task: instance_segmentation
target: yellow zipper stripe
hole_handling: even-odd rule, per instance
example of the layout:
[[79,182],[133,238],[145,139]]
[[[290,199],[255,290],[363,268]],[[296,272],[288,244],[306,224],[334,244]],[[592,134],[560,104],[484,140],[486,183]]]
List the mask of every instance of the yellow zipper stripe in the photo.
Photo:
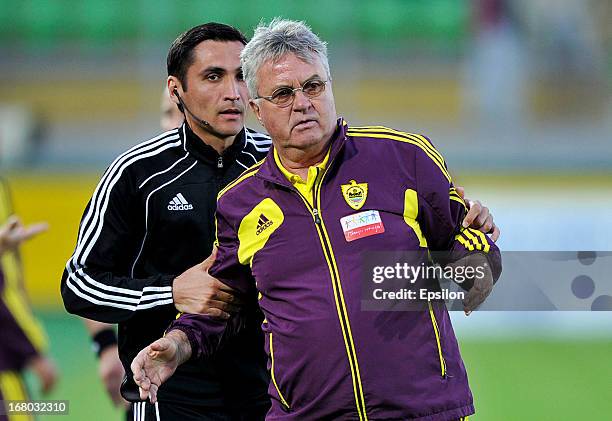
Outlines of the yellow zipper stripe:
[[329,238],[322,218],[320,208],[319,210],[319,215],[321,219],[322,230],[327,240],[334,269],[337,275],[339,294],[340,299],[345,316],[345,322],[348,332],[348,338],[355,365],[355,369],[357,377],[357,384],[359,391],[359,396],[362,405],[364,420],[367,421],[367,415],[363,390],[362,381],[360,376],[360,372],[358,364],[357,356],[352,335],[349,317],[344,298],[344,295],[340,281],[339,273]]
[[[359,411],[359,394],[357,390],[357,378],[355,368],[351,356],[351,351],[349,345],[349,341],[347,337],[344,325],[345,325],[344,319],[342,315],[340,304],[338,297],[339,294],[334,279],[334,270],[325,250],[325,241],[322,236],[319,228],[317,228],[315,222],[315,229],[319,238],[331,278],[337,312],[344,341],[348,359],[350,369],[356,403],[360,421],[364,420],[360,409]],[[312,208],[300,192],[297,193],[307,206],[308,209]]]
[[430,301],[428,301],[429,312],[434,330],[440,362],[442,376],[444,377],[446,373],[446,364],[443,356],[441,344],[439,331],[435,315]]
[[357,356],[354,344],[350,322],[348,313],[344,299],[344,295],[341,284],[339,272],[330,239],[322,216],[321,207],[321,200],[320,189],[326,173],[330,166],[328,165],[318,183],[318,188],[319,194],[316,195],[318,212],[321,223],[321,229],[325,237],[336,276],[338,284],[338,290],[340,299],[344,313],[345,322],[348,332],[348,337],[352,354],[354,361],[357,378],[357,387],[359,391],[359,397],[361,401],[364,421],[368,420],[362,383]]
[[284,405],[289,409],[291,408],[290,407],[286,400],[283,396],[277,383],[275,376],[274,361],[273,340],[272,336],[272,332],[270,332],[269,335],[269,346],[271,362],[271,378],[283,405]]

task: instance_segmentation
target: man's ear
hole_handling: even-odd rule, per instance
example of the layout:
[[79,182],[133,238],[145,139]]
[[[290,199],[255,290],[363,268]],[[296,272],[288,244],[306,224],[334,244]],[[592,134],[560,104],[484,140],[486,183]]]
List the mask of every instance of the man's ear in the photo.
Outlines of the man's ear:
[[259,106],[255,100],[251,99],[250,98],[249,103],[249,104],[253,112],[260,123],[261,125],[265,127],[265,125],[262,119],[261,115],[261,111]]
[[169,94],[171,99],[175,104],[180,105],[180,101],[176,95],[175,91],[179,92],[179,96],[183,92],[182,85],[178,79],[174,76],[169,76],[167,80],[167,85]]

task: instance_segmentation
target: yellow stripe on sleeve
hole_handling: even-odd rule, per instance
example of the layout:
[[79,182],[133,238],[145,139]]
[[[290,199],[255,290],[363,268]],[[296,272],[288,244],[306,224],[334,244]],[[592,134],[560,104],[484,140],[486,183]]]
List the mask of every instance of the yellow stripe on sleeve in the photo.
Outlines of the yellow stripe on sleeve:
[[424,136],[417,134],[399,131],[394,129],[383,126],[363,126],[361,127],[352,127],[348,129],[351,130],[353,129],[365,132],[385,132],[404,137],[407,137],[419,141],[423,147],[427,149],[435,156],[439,163],[445,166],[444,158],[442,156],[435,148],[431,142],[427,140]]
[[475,245],[476,249],[480,250],[484,249],[478,238],[472,234],[469,230],[470,229],[464,229],[462,232],[465,237],[470,240],[471,240],[474,245]]
[[468,228],[468,230],[477,236],[480,240],[483,246],[483,252],[488,253],[490,249],[490,246],[484,233],[478,230],[470,228]]
[[463,205],[463,206],[466,210],[467,208],[465,204],[465,203],[460,197],[451,195],[450,198],[450,200],[453,200]]
[[350,128],[346,133],[350,136],[363,136],[367,138],[374,138],[394,140],[407,143],[412,144],[420,148],[434,163],[440,169],[442,173],[449,182],[449,184],[452,180],[450,175],[446,168],[445,164],[440,162],[434,154],[426,147],[422,143],[422,141],[404,137],[392,134],[379,134],[375,133],[363,132]]
[[470,251],[472,251],[474,250],[474,246],[468,241],[464,238],[463,237],[461,233],[455,236],[455,239],[461,243],[464,247]]

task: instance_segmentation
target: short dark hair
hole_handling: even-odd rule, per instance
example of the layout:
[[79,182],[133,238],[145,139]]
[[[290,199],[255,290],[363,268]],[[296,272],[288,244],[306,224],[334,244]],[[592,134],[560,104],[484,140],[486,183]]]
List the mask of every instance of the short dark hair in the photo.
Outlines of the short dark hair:
[[183,90],[187,90],[186,79],[187,70],[193,62],[193,50],[202,42],[207,40],[220,41],[238,41],[246,45],[247,41],[246,37],[237,29],[231,26],[225,24],[213,22],[209,22],[192,28],[180,35],[172,44],[167,56],[167,68],[168,76],[173,76],[177,77],[183,86]]

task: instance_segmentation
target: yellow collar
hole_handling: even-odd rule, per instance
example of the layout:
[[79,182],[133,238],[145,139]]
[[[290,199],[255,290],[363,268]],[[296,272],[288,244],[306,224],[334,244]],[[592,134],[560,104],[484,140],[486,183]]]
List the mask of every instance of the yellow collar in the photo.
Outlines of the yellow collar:
[[328,162],[331,150],[331,144],[323,161],[318,164],[314,166],[309,167],[308,175],[307,180],[303,180],[299,175],[289,172],[282,164],[280,158],[276,149],[274,149],[274,158],[277,165],[280,170],[285,176],[293,185],[300,184],[304,184],[312,186],[314,183],[316,175],[316,169],[319,168],[322,170],[324,170]]

